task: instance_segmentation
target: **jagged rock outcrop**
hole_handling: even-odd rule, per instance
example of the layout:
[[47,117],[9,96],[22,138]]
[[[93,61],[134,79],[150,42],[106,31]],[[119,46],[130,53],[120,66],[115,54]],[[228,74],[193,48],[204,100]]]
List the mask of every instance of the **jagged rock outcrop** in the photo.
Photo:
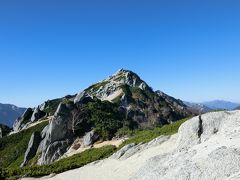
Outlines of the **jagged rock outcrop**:
[[39,161],[39,164],[43,165],[44,164],[48,164],[56,160],[64,154],[72,141],[71,117],[70,113],[72,109],[73,108],[71,104],[65,104],[61,103],[58,107],[58,108],[48,126],[44,128],[41,134],[41,135],[43,139],[39,147],[38,152],[42,153],[41,154],[41,157]]
[[40,111],[44,111],[47,107],[48,103],[48,101],[47,101],[43,103],[38,106],[38,107]]
[[34,122],[42,118],[47,114],[41,110],[39,110],[44,108],[44,106],[41,107],[37,107],[35,108],[31,117],[31,122]]
[[78,93],[74,100],[75,105],[76,104],[79,103],[80,104],[84,104],[92,100],[93,98],[85,91]]
[[18,131],[22,129],[30,120],[31,117],[33,113],[33,109],[31,108],[27,108],[26,110],[21,117],[18,118],[15,122],[13,126],[13,130],[17,132]]
[[23,163],[22,162],[21,167],[24,167],[29,161],[30,160],[35,156],[39,145],[41,141],[41,137],[40,133],[36,132],[34,132],[31,136],[28,146],[27,150],[26,150]]
[[91,131],[85,134],[85,136],[83,138],[83,145],[85,146],[89,146],[93,144],[99,137],[99,134],[98,136],[94,130]]

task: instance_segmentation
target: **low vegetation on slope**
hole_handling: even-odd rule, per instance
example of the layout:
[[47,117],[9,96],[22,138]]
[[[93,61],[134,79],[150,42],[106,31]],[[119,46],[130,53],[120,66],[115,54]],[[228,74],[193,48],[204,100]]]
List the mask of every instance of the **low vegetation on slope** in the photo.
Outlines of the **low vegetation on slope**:
[[[91,129],[91,127],[94,127],[94,130],[104,139],[110,139],[114,136],[118,129],[122,127],[123,125],[122,119],[123,120],[124,119],[124,115],[118,110],[118,106],[115,104],[111,103],[107,101],[100,101],[98,100],[94,102],[90,102],[85,105],[82,105],[81,109],[82,107],[86,111],[88,111],[88,116],[85,116],[81,123],[79,127],[83,128],[82,124],[86,125],[85,126],[84,130],[89,129]],[[83,112],[82,108],[80,112]],[[88,128],[85,127],[88,126]]]
[[[95,149],[90,149],[81,153],[68,158],[63,159],[49,165],[39,166],[30,166],[22,168],[18,168],[11,166],[7,168],[0,168],[0,179],[4,177],[15,177],[17,178],[22,176],[26,176],[37,177],[51,174],[52,173],[60,173],[72,169],[78,168],[83,166],[94,161],[100,160],[108,157],[118,150],[115,146],[106,146],[101,148]],[[148,142],[161,135],[169,135],[177,133],[178,129],[182,123],[184,123],[187,119],[182,120],[178,121],[169,125],[166,125],[160,128],[155,128],[151,130],[147,130],[125,131],[123,132],[126,133],[131,134],[130,138],[123,143],[120,148],[127,144],[134,143],[138,143],[142,142],[144,143]],[[27,132],[25,132],[26,137],[21,136],[21,138],[26,139],[30,138]],[[41,128],[45,126],[41,123]],[[2,143],[0,147],[5,147]],[[6,165],[0,167],[8,167]],[[33,127],[39,129],[40,127]],[[33,129],[30,131],[33,132]],[[16,141],[16,139],[13,140]]]
[[33,132],[41,132],[44,127],[49,123],[45,121],[35,126],[28,129],[22,131],[18,133],[10,135],[11,136],[6,136],[0,139],[0,166],[1,168],[14,167],[19,167],[21,163],[22,163],[24,158],[24,154],[28,146],[29,141],[31,136]]
[[54,173],[59,173],[72,169],[78,168],[83,166],[89,163],[109,157],[109,155],[113,154],[116,150],[116,146],[106,146],[101,148],[95,149],[90,149],[79,154],[77,154],[71,157],[57,161],[49,165],[38,166],[34,166],[21,168],[12,168],[0,169],[0,180],[1,178],[2,177],[13,177],[18,178],[21,176],[33,177],[37,177],[47,175]]
[[7,135],[11,130],[12,129],[7,126],[2,124],[0,124],[0,138],[1,138]]
[[181,124],[185,122],[185,121],[189,119],[190,118],[187,118],[180,120],[169,125],[165,125],[162,127],[158,127],[151,130],[138,130],[130,132],[131,133],[131,137],[123,143],[120,147],[120,148],[128,144],[134,143],[136,144],[143,143],[147,143],[156,138],[160,136],[161,135],[171,135],[177,133],[178,130]]

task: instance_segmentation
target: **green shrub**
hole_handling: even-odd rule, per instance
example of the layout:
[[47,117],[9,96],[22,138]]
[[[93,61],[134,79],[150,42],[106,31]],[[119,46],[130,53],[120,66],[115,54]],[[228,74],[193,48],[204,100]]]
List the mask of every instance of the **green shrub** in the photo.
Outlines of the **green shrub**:
[[101,86],[105,86],[108,82],[109,83],[108,81],[104,81],[94,84],[85,90],[86,92],[90,91],[94,92],[98,90]]
[[135,102],[135,101],[132,96],[132,92],[131,91],[130,86],[125,84],[126,85],[122,85],[121,88],[123,91],[123,92],[125,95],[128,102],[129,104],[130,102],[130,104]]
[[131,90],[132,96],[135,98],[133,99],[138,99],[144,101],[146,101],[148,97],[144,91],[139,88],[135,87],[130,87],[130,92]]
[[24,156],[26,149],[27,149],[30,138],[33,132],[41,132],[42,130],[48,123],[49,122],[45,121],[41,123],[28,129],[22,131],[16,134],[13,134],[9,136],[6,136],[0,139],[0,167],[4,168],[9,166],[12,167],[18,167],[23,161]]
[[158,127],[151,130],[137,130],[132,132],[133,136],[131,137],[122,144],[121,145],[119,148],[121,148],[126,145],[128,144],[135,143],[135,144],[142,143],[147,143],[156,138],[162,135],[171,135],[177,133],[179,128],[183,122],[184,124],[184,122],[190,118],[188,118],[180,120],[168,125],[164,125],[163,127]]
[[60,99],[55,99],[47,101],[47,106],[44,110],[44,112],[49,114],[50,115],[54,115],[55,111],[56,111],[58,106],[62,101],[61,97]]
[[120,113],[119,109],[117,104],[114,104],[107,101],[103,101],[97,100],[96,101],[92,101],[85,104],[78,105],[72,112],[73,116],[74,128],[74,134],[80,136],[81,136],[92,128],[94,128],[97,133],[99,134],[102,139],[109,139],[113,137],[117,131],[117,130],[123,126],[123,122],[125,117],[123,113]]
[[72,169],[78,168],[83,166],[94,161],[100,160],[108,157],[113,154],[116,150],[116,146],[104,146],[104,147],[96,149],[90,149],[83,152],[79,154],[77,154],[71,157],[63,159],[49,165],[37,166],[28,167],[20,168],[12,168],[0,169],[0,178],[7,177],[12,177],[14,176],[18,178],[25,176],[30,177],[36,177],[48,175],[52,173],[59,173]]
[[118,137],[129,136],[127,137],[133,136],[133,135],[135,131],[128,128],[128,127],[125,127],[121,128],[117,131],[116,136]]
[[91,102],[87,104],[88,108],[90,111],[90,122],[98,133],[99,134],[100,134],[103,139],[109,139],[113,137],[117,131],[119,129],[123,126],[123,122],[124,116],[123,114],[119,112],[118,107],[116,104],[113,104],[107,101],[102,101],[104,102],[98,101],[94,102]]

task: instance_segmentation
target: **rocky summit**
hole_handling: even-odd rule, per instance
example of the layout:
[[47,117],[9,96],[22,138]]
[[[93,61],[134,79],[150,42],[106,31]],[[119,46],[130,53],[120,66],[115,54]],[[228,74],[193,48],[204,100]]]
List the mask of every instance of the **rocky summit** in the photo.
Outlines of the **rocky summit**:
[[49,124],[39,133],[33,133],[26,151],[24,160],[20,166],[25,166],[31,159],[37,155],[37,164],[42,165],[51,163],[62,157],[77,138],[84,138],[83,144],[89,146],[97,140],[109,140],[116,136],[117,131],[123,128],[131,130],[151,128],[171,123],[188,116],[191,115],[182,101],[169,96],[160,91],[155,91],[134,72],[127,70],[121,69],[111,76],[104,80],[92,85],[86,89],[73,96],[69,95],[62,98],[47,101],[35,108],[28,108],[23,115],[16,120],[13,127],[14,133],[18,133],[44,121],[49,121]]
[[75,104],[79,102],[82,102],[87,99],[92,98],[92,99],[96,98],[102,101],[107,101],[119,104],[119,107],[123,109],[128,117],[132,119],[141,125],[146,126],[161,125],[175,121],[189,115],[186,107],[182,101],[173,98],[159,91],[154,92],[151,87],[146,84],[138,75],[133,72],[128,70],[121,69],[115,73],[115,74],[104,80],[98,83],[91,86],[82,92],[79,93],[74,100]]

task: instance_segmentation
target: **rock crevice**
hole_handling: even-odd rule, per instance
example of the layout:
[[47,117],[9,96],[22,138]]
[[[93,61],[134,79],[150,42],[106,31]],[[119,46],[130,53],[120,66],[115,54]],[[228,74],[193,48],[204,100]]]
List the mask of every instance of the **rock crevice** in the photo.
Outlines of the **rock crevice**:
[[201,144],[201,136],[203,132],[203,123],[201,115],[200,114],[199,118],[198,133],[197,131],[198,135],[199,141]]

